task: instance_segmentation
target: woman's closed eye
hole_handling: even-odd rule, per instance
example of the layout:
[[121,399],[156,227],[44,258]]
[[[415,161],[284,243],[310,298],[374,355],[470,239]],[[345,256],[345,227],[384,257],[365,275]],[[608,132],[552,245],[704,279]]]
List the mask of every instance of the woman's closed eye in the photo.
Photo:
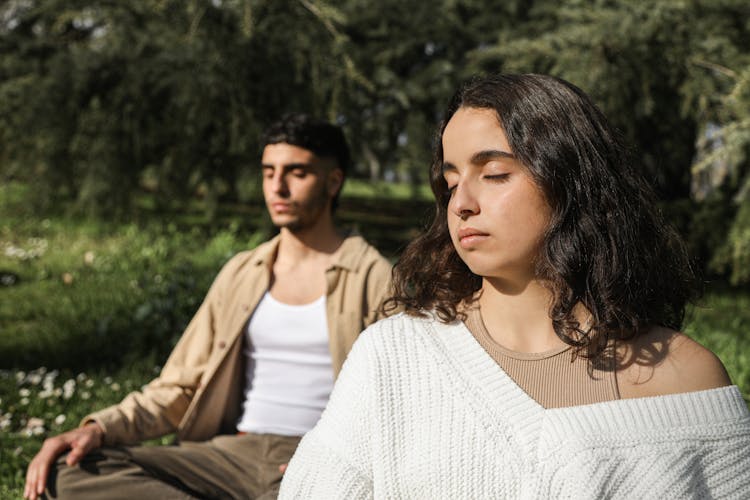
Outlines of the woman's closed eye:
[[501,174],[492,174],[484,175],[483,178],[490,181],[495,182],[503,182],[509,179],[510,173],[503,173]]

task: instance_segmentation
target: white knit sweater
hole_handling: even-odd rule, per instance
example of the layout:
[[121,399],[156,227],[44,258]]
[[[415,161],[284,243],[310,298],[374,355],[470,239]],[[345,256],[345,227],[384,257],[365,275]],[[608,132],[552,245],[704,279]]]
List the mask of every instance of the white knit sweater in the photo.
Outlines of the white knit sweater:
[[340,499],[385,498],[398,499],[565,498],[578,499],[625,498],[631,499],[716,498],[750,499],[750,413],[736,386],[683,394],[616,401],[566,408],[544,409],[515,384],[488,355],[460,321],[446,326],[436,321],[401,315],[376,323],[361,335],[345,364],[328,405],[317,426],[304,437],[283,479],[280,499]]

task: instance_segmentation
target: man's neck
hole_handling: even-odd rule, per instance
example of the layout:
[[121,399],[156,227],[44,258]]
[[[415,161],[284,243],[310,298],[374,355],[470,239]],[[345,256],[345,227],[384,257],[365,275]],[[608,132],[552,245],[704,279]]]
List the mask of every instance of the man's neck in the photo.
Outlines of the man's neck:
[[307,304],[326,293],[327,287],[325,272],[334,261],[334,255],[341,245],[344,239],[329,219],[304,230],[294,231],[282,227],[278,250],[273,266],[269,292],[278,300],[287,304]]
[[310,258],[318,258],[324,256],[331,256],[340,246],[345,239],[335,226],[331,216],[323,217],[312,226],[298,230],[292,230],[288,228],[281,228],[279,249],[276,258],[276,262],[298,262]]

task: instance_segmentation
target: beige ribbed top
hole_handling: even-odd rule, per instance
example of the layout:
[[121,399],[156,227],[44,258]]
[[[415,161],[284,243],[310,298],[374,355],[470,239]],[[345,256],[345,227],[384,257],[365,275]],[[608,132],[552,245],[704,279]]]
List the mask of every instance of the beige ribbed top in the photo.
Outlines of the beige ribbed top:
[[479,343],[521,389],[542,406],[546,408],[555,408],[582,405],[620,399],[614,370],[602,370],[594,368],[590,373],[588,360],[580,356],[573,359],[573,353],[570,346],[540,353],[520,353],[504,348],[492,339],[482,319],[480,309],[475,306],[464,309],[467,316],[465,325]]

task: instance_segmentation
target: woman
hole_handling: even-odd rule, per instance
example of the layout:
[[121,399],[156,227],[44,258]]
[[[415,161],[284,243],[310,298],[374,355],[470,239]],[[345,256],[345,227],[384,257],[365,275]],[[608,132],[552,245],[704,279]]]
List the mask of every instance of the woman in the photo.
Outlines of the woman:
[[683,247],[656,210],[651,193],[603,115],[581,90],[562,80],[540,75],[502,75],[470,81],[453,97],[442,124],[430,175],[437,206],[432,226],[408,247],[394,271],[395,295],[389,303],[406,311],[373,325],[359,339],[347,361],[328,406],[316,428],[304,438],[286,473],[280,496],[294,498],[750,498],[750,413],[717,357],[679,332],[686,302],[693,297],[693,280]]

